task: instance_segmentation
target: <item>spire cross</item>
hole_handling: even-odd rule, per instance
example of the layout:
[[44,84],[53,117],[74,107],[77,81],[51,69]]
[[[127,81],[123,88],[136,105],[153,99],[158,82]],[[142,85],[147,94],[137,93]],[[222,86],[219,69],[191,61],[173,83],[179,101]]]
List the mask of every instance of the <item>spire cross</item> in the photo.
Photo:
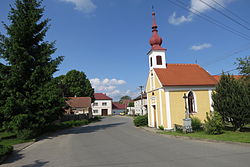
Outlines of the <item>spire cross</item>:
[[157,26],[155,16],[154,7],[152,5],[152,11],[153,9],[152,15],[153,23],[152,27],[153,31],[157,31]]

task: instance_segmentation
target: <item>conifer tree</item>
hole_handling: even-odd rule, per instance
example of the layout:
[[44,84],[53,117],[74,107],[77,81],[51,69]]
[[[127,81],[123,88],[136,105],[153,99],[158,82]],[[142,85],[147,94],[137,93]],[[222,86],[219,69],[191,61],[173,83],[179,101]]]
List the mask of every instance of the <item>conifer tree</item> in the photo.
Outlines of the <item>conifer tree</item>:
[[232,76],[223,74],[220,79],[220,81],[217,86],[214,93],[212,94],[212,98],[214,103],[213,108],[214,106],[215,111],[219,112],[225,122],[230,122],[234,126],[234,130],[240,130],[245,124],[249,122],[250,118],[250,93],[248,88],[246,85],[246,83],[239,79],[238,80],[236,79]]
[[3,124],[6,129],[13,130],[21,133],[25,131],[31,133],[40,129],[57,119],[62,113],[63,99],[56,83],[52,81],[53,73],[57,71],[57,67],[63,59],[62,57],[58,57],[53,60],[51,56],[56,50],[54,46],[55,42],[43,41],[49,28],[49,18],[41,21],[44,11],[44,7],[42,7],[42,1],[32,0],[15,0],[15,7],[11,7],[8,17],[10,21],[10,25],[4,24],[4,28],[6,29],[6,35],[1,34],[0,39],[0,56],[7,64],[0,64],[0,76],[1,80],[0,85],[1,92],[0,97],[0,111],[4,118]]

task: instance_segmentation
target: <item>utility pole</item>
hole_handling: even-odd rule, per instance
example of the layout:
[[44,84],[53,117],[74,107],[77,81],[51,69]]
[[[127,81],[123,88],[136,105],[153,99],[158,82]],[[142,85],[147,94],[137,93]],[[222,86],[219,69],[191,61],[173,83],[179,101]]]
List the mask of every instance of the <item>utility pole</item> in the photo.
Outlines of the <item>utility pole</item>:
[[143,93],[142,89],[143,91],[143,86],[139,86],[141,93],[141,110],[143,116]]

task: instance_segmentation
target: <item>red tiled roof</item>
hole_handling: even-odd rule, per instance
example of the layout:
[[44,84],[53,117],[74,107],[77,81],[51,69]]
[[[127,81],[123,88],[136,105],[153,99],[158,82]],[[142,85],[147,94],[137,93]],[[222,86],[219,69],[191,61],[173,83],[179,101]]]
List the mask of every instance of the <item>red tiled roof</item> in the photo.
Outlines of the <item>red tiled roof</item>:
[[118,102],[113,102],[112,104],[112,108],[115,109],[125,109],[126,107],[126,105],[124,104],[122,104]]
[[[221,75],[213,75],[213,76],[219,83]],[[240,75],[232,75],[235,79],[239,79],[243,77]]]
[[68,101],[67,99],[66,102],[70,107],[77,108],[83,108],[90,107],[91,105],[91,98],[89,97],[68,97]]
[[[143,99],[147,99],[147,94],[145,92],[142,97]],[[134,101],[139,100],[141,99],[141,95],[140,95],[134,99]]]
[[200,66],[196,64],[167,64],[167,67],[162,69],[160,68],[156,68],[154,69],[159,79],[163,86],[213,86],[217,84],[217,80],[206,71]]
[[112,98],[111,98],[106,95],[102,93],[94,93],[94,98],[97,100],[112,100]]

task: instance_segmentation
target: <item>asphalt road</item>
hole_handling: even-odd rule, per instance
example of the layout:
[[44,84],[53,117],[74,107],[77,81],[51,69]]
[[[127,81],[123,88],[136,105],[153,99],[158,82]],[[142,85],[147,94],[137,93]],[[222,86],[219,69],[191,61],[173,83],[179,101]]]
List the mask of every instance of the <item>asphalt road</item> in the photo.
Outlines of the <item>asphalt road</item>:
[[250,147],[245,145],[217,143],[172,138],[163,136],[145,131],[139,128],[135,128],[132,123],[132,119],[124,117],[106,117],[102,121],[87,126],[79,127],[65,130],[43,139],[37,142],[16,154],[12,155],[2,166],[15,167],[97,167],[199,167],[246,167],[250,166]]

